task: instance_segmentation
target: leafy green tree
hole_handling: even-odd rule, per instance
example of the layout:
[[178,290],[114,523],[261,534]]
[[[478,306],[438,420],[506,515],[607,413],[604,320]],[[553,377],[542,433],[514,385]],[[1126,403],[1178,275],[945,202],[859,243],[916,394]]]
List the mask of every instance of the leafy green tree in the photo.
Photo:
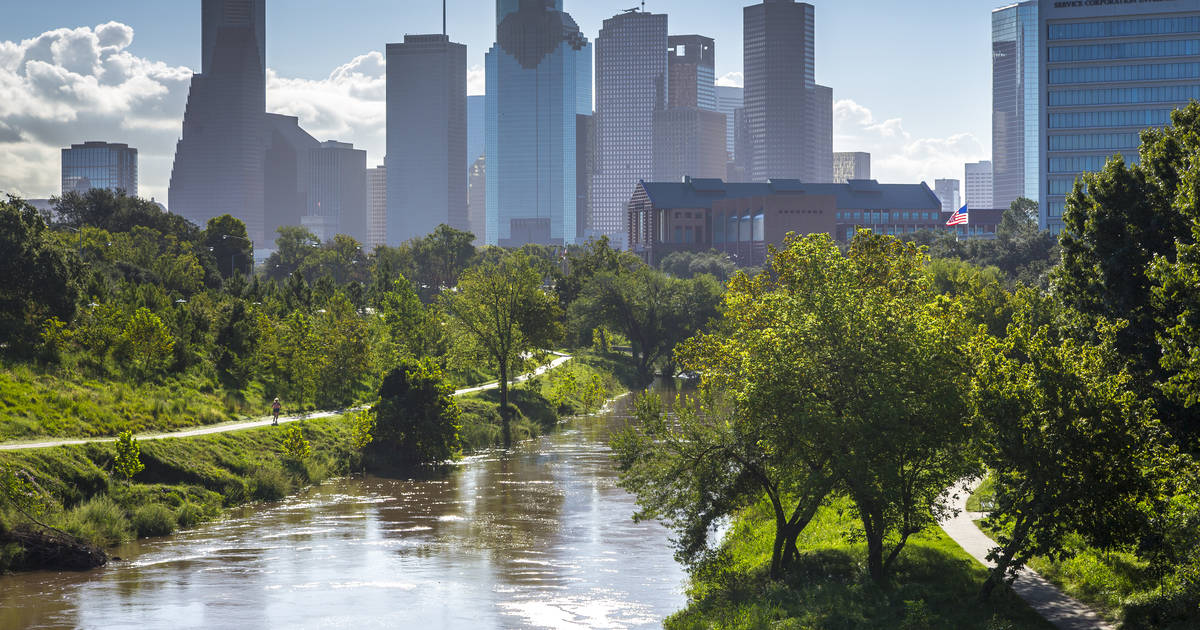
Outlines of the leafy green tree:
[[553,298],[543,291],[541,278],[523,252],[517,251],[509,254],[498,263],[486,263],[466,271],[458,282],[458,291],[443,292],[441,304],[458,328],[481,356],[498,371],[503,432],[505,446],[511,446],[511,411],[509,407],[509,380],[523,353],[554,346],[562,337],[562,326],[559,320],[560,312]]
[[79,279],[76,265],[66,251],[56,244],[36,209],[11,195],[6,201],[0,200],[0,267],[0,348],[8,347],[10,352],[27,355],[38,345],[40,327],[46,319],[55,318],[68,323],[74,319],[79,292]]
[[[583,246],[571,249],[568,253],[568,271],[564,278],[557,283],[555,287],[560,306],[565,312],[570,306],[582,293],[584,285],[599,273],[605,272],[616,274],[643,267],[644,263],[633,254],[612,248],[606,235],[597,240],[590,240]],[[590,337],[577,339],[575,343],[584,344],[590,342]],[[590,329],[586,334],[591,335]]]
[[126,431],[119,434],[115,442],[116,455],[113,466],[114,470],[123,480],[128,480],[146,468],[140,459],[140,447],[130,431]]
[[84,193],[72,191],[54,200],[54,214],[65,225],[80,229],[86,226],[98,228],[114,233],[131,231],[138,226],[148,228],[176,241],[195,243],[199,242],[201,233],[200,229],[182,216],[166,212],[162,207],[152,201],[126,195],[124,191],[113,191],[103,188],[94,188]]
[[589,279],[579,297],[572,303],[570,314],[573,329],[591,331],[602,325],[622,333],[630,342],[640,381],[644,384],[652,383],[655,366],[662,360],[669,360],[677,344],[700,331],[718,312],[717,307],[721,299],[722,287],[715,279],[706,275],[687,280],[672,278],[660,271],[644,266],[631,271],[616,273],[601,271]]
[[372,410],[375,417],[374,435],[367,449],[379,464],[395,468],[409,468],[422,465],[443,463],[458,454],[460,448],[458,433],[459,410],[453,398],[453,387],[446,382],[438,368],[429,360],[403,364],[389,372],[384,378],[380,388],[380,398]]
[[[1062,263],[1054,272],[1055,291],[1067,305],[1094,319],[1126,320],[1130,323],[1116,334],[1116,349],[1128,364],[1135,388],[1141,396],[1152,398],[1163,421],[1177,430],[1196,431],[1194,415],[1185,408],[1187,397],[1163,395],[1158,385],[1175,378],[1186,354],[1160,345],[1159,337],[1170,336],[1166,330],[1180,323],[1178,317],[1188,317],[1188,292],[1185,286],[1170,281],[1171,271],[1152,279],[1149,269],[1156,258],[1164,271],[1177,265],[1177,251],[1186,251],[1196,241],[1192,226],[1196,216],[1195,197],[1196,166],[1192,158],[1200,149],[1200,104],[1194,103],[1172,113],[1172,124],[1165,128],[1143,130],[1139,164],[1127,165],[1119,158],[1112,158],[1101,172],[1084,174],[1067,200],[1063,216]],[[1186,261],[1175,280],[1187,282]],[[1163,287],[1155,300],[1155,283]],[[1183,393],[1172,386],[1173,393]]]
[[376,427],[376,423],[375,414],[370,411],[360,411],[350,414],[351,426],[351,442],[352,446],[355,450],[360,452],[365,450],[375,439]]
[[661,262],[659,266],[663,271],[675,277],[688,279],[701,274],[708,274],[713,276],[723,283],[728,281],[736,271],[737,267],[726,254],[713,250],[706,252],[694,252],[681,250],[668,254]]
[[235,274],[252,275],[253,269],[253,242],[249,240],[245,224],[231,215],[226,214],[209,219],[203,237],[203,245],[208,248],[222,277],[229,278]]
[[317,250],[320,246],[320,239],[307,228],[296,226],[285,226],[278,229],[278,237],[275,242],[276,250],[268,257],[263,266],[264,271],[267,277],[279,280],[283,280],[301,270],[311,258],[317,255]]
[[297,463],[301,462],[312,455],[311,442],[304,437],[301,426],[294,424],[285,430],[284,436],[280,444],[280,452],[283,457]]
[[1131,387],[1133,379],[1112,347],[1120,325],[1100,323],[1101,343],[1093,344],[1079,339],[1078,331],[1091,324],[1029,289],[1019,292],[1014,319],[1003,339],[981,333],[970,345],[974,368],[970,396],[974,420],[984,429],[984,458],[995,479],[996,495],[992,522],[999,526],[998,545],[989,556],[997,562],[982,590],[983,598],[1033,556],[1061,557],[1066,551],[1065,538],[1074,532],[1083,535],[1090,545],[1108,549],[1133,542],[1144,524],[1142,509],[1154,499],[1168,466],[1159,447],[1162,435],[1151,404],[1139,398]]
[[329,301],[324,312],[319,314],[315,325],[320,357],[317,376],[320,387],[317,393],[318,401],[325,405],[346,405],[353,401],[370,369],[369,327],[345,297],[338,293]]
[[418,285],[418,291],[428,301],[440,291],[454,287],[458,282],[460,276],[471,263],[476,254],[473,244],[474,235],[441,224],[431,234],[411,242],[412,254],[416,270],[413,279]]
[[235,300],[223,306],[216,322],[217,332],[213,347],[214,363],[219,379],[226,388],[236,391],[246,388],[254,377],[254,353],[257,345],[256,332],[252,315],[248,312],[246,303],[241,300]]
[[144,378],[151,373],[162,368],[165,361],[171,354],[175,342],[166,327],[158,316],[146,308],[139,308],[127,322],[121,336],[121,341],[124,355],[129,358],[133,372]]
[[435,315],[423,304],[407,279],[402,275],[397,275],[390,289],[383,294],[379,301],[379,311],[387,330],[394,354],[393,361],[402,357],[417,359],[434,354],[440,344],[442,336],[441,323]]

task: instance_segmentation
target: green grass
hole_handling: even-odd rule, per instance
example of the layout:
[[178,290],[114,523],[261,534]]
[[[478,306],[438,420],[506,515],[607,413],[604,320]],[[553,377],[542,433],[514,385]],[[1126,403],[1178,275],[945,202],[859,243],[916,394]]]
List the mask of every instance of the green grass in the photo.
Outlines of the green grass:
[[218,423],[236,419],[246,414],[264,415],[269,407],[258,388],[248,393],[234,395],[195,378],[169,381],[161,384],[138,384],[117,380],[101,381],[83,378],[66,372],[39,373],[26,365],[0,369],[0,441],[7,441],[51,437],[88,437],[113,436],[123,431],[138,433],[170,430]]
[[1068,594],[1092,606],[1109,619],[1116,619],[1126,604],[1156,587],[1158,582],[1149,570],[1149,563],[1126,551],[1105,552],[1088,547],[1078,535],[1072,535],[1066,540],[1064,558],[1056,561],[1043,558],[1035,558],[1029,563],[1030,567]]
[[995,494],[994,481],[993,477],[989,473],[982,481],[978,487],[968,499],[966,503],[966,509],[970,512],[987,512],[991,511]]
[[843,500],[823,509],[798,540],[802,557],[784,580],[774,582],[767,577],[774,526],[768,507],[760,503],[735,521],[718,555],[694,571],[689,589],[690,606],[667,619],[664,625],[670,630],[696,629],[773,628],[847,630],[942,630],[1041,630],[1053,627],[1006,589],[981,605],[975,598],[987,572],[938,529],[913,537],[902,554],[887,588],[878,586],[868,577],[865,566],[865,545],[851,541],[860,527]]

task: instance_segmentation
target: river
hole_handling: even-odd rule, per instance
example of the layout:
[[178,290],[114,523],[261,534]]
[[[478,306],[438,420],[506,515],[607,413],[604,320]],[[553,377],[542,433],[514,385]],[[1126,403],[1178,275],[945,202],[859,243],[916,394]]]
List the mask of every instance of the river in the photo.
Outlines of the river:
[[626,397],[610,413],[566,422],[554,434],[519,445],[511,453],[490,452],[466,458],[438,480],[343,479],[321,484],[285,501],[236,510],[226,518],[169,537],[143,540],[114,550],[124,560],[86,573],[35,573],[0,577],[0,628],[239,628],[416,628],[420,630],[510,628],[652,628],[684,605],[684,570],[673,560],[666,529],[654,523],[632,523],[633,498],[618,487],[606,443],[612,429],[625,423]]

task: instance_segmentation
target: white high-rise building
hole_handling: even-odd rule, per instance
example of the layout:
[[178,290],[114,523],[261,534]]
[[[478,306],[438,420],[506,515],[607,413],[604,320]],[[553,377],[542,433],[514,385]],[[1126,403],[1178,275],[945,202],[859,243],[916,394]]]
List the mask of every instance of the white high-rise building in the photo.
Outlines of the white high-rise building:
[[725,114],[727,126],[726,139],[726,148],[729,160],[733,160],[736,152],[735,139],[735,112],[744,106],[743,87],[717,86],[717,111]]
[[965,175],[964,182],[965,202],[970,208],[993,209],[993,178],[992,161],[984,161],[965,164]]
[[961,208],[960,197],[960,184],[959,180],[947,179],[937,179],[935,182],[935,194],[941,202],[943,212],[953,212]]
[[387,172],[385,164],[367,170],[367,235],[365,246],[368,250],[372,250],[378,246],[386,244],[387,234]]
[[654,114],[665,107],[668,87],[668,19],[666,15],[634,11],[606,19],[596,41],[596,173],[594,177],[592,211],[587,232],[589,236],[607,235],[616,246],[624,247],[627,235],[627,205],[639,181],[654,178]]

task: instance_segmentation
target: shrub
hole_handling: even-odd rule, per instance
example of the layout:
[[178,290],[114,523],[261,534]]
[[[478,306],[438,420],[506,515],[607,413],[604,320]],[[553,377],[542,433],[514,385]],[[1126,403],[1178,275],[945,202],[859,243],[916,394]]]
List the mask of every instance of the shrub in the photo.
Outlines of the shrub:
[[298,462],[302,461],[311,455],[312,451],[310,442],[304,437],[300,426],[296,425],[292,425],[287,429],[281,445],[281,454],[286,458]]
[[167,506],[155,503],[141,506],[133,513],[132,522],[133,527],[139,537],[160,536],[168,535],[174,532],[177,526],[177,520],[175,515]]
[[115,442],[116,454],[114,462],[114,472],[123,479],[128,480],[145,468],[140,459],[140,447],[130,431],[121,432]]
[[266,501],[276,501],[282,499],[290,494],[293,488],[293,482],[286,472],[279,468],[273,467],[260,467],[254,471],[251,480],[252,496],[256,499]]
[[193,526],[206,520],[204,510],[199,506],[189,501],[183,503],[180,507],[176,515],[177,526],[185,528]]
[[128,541],[131,537],[131,526],[124,512],[117,503],[107,496],[97,496],[69,511],[65,518],[64,530],[95,545],[102,546],[112,546]]

